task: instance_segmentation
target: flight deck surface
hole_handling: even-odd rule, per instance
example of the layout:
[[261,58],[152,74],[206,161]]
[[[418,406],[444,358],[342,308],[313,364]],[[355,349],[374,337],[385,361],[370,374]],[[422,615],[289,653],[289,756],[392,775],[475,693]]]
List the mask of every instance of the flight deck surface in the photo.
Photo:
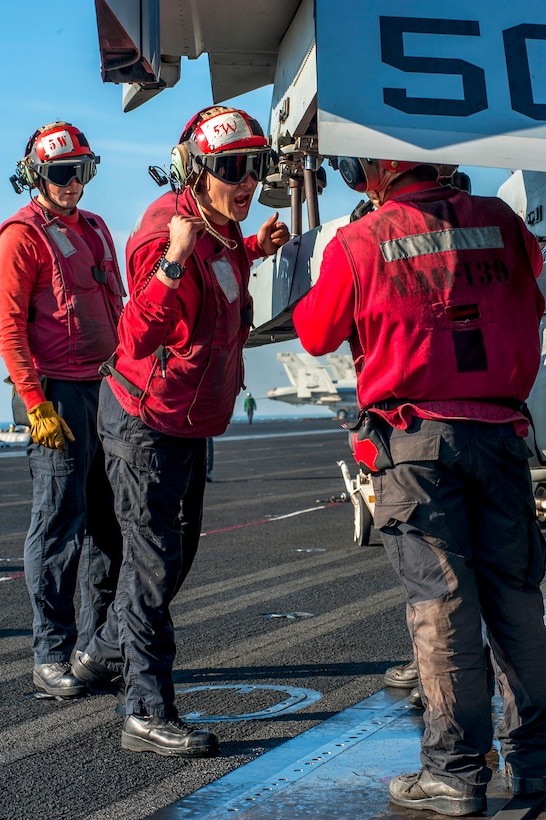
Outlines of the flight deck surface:
[[[191,724],[214,731],[220,739],[220,755],[214,759],[184,760],[127,752],[120,748],[122,717],[117,699],[107,695],[61,701],[37,698],[32,685],[31,612],[24,580],[23,546],[32,497],[26,456],[0,450],[0,678],[3,708],[0,712],[0,819],[5,820],[174,820],[180,818],[285,820],[340,818],[431,820],[441,815],[397,809],[387,802],[387,785],[393,775],[418,769],[422,714],[407,703],[407,691],[383,689],[384,670],[411,657],[402,590],[376,537],[368,548],[354,545],[352,504],[340,500],[345,487],[336,463],[341,457],[350,462],[345,434],[334,420],[255,421],[231,425],[225,437],[215,440],[213,483],[207,484],[201,544],[194,567],[172,607],[177,646],[174,674],[178,711]],[[488,817],[497,814],[507,800],[494,749],[490,760],[494,775],[488,790]],[[521,820],[533,816],[516,807],[502,820]]]

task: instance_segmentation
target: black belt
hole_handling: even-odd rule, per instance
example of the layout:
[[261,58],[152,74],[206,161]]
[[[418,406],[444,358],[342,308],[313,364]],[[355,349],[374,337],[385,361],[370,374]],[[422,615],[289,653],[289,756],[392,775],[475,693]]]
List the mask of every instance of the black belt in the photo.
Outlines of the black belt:
[[103,376],[110,376],[113,378],[126,389],[129,394],[139,399],[143,396],[144,391],[132,383],[114,367],[116,360],[115,352],[110,358],[99,367],[99,373]]
[[[492,397],[485,398],[474,397],[469,399],[454,399],[445,401],[472,401],[490,403],[505,407],[522,413],[530,420],[530,414],[526,403],[514,398]],[[400,406],[407,404],[418,406],[422,403],[435,400],[417,400],[392,398],[379,401],[367,406],[368,409],[374,408],[386,411],[395,409]]]

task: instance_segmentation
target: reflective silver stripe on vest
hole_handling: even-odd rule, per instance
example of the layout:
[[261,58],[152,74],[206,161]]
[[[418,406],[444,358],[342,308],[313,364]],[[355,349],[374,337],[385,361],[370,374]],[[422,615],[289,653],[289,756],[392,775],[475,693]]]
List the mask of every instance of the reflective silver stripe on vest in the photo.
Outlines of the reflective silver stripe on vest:
[[76,249],[68,237],[62,231],[58,224],[54,223],[52,224],[44,225],[44,229],[48,234],[50,238],[57,246],[65,258],[67,258],[76,252]]
[[455,251],[497,248],[505,247],[499,226],[487,226],[489,227],[456,228],[403,237],[380,243],[381,251],[386,262],[398,261],[404,259],[449,251]]
[[113,259],[112,253],[102,230],[99,226],[93,226],[94,230],[99,236],[102,242],[103,247],[105,256],[105,260],[110,261]]

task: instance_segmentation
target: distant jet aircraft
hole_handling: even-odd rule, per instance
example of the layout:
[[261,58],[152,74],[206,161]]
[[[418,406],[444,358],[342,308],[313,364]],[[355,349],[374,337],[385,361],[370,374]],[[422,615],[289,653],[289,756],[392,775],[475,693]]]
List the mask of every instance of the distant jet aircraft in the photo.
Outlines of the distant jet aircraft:
[[276,387],[267,392],[267,398],[286,402],[293,405],[318,405],[326,407],[340,418],[355,417],[358,413],[356,394],[356,377],[351,354],[328,354],[326,364],[306,353],[277,353],[277,358],[282,364],[290,381],[290,386]]
[[0,430],[0,448],[11,447],[22,447],[27,445],[30,440],[30,433],[28,429],[20,428],[12,431]]

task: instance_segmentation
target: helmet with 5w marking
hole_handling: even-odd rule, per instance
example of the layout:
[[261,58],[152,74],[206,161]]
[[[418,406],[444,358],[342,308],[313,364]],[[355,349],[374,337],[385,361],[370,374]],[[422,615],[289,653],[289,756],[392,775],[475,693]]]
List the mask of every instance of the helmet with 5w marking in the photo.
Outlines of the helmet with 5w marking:
[[258,181],[265,179],[270,166],[272,152],[262,129],[257,120],[251,117],[244,110],[221,106],[212,106],[197,113],[186,125],[181,135],[179,143],[172,151],[171,177],[180,186],[194,183],[205,170],[228,184],[238,184],[249,174],[253,174]]
[[17,180],[23,188],[40,187],[41,181],[45,180],[61,187],[68,185],[72,179],[77,178],[82,185],[86,184],[96,175],[96,167],[100,160],[92,151],[86,138],[80,130],[67,121],[56,121],[37,129],[28,141],[23,159],[17,163]]

